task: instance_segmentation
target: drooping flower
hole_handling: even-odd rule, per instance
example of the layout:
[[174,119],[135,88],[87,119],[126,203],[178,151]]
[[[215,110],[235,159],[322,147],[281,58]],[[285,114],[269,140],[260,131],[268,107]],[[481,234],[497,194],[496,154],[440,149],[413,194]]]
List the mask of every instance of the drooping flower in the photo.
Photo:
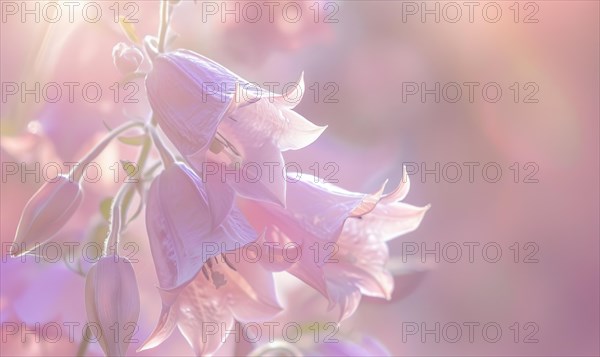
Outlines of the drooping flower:
[[206,263],[207,268],[204,274],[199,275],[183,289],[170,306],[163,306],[159,321],[154,331],[144,344],[141,350],[152,348],[160,344],[170,336],[176,326],[197,355],[211,355],[220,348],[228,334],[234,330],[234,321],[247,322],[262,322],[274,317],[281,309],[275,292],[273,276],[258,264],[255,264],[242,260],[238,249],[236,257],[232,262],[226,259],[213,258]]
[[89,271],[86,278],[86,306],[89,323],[93,326],[90,330],[98,340],[102,349],[107,356],[122,356],[126,355],[130,339],[131,332],[136,330],[140,307],[140,299],[134,270],[129,260],[118,256],[104,256]]
[[146,212],[146,225],[152,254],[162,294],[164,304],[170,305],[174,293],[181,289],[195,277],[209,259],[226,252],[235,250],[257,239],[257,235],[237,209],[233,208],[219,226],[212,228],[211,223],[211,208],[208,201],[206,190],[199,177],[183,163],[172,163],[154,179],[148,193]]
[[[313,124],[293,110],[305,90],[302,77],[294,91],[286,96],[273,94],[252,84],[210,59],[188,50],[178,50],[156,56],[153,61],[153,70],[147,75],[146,84],[149,101],[160,126],[178,150],[200,175],[204,170],[203,165],[207,162],[224,163],[228,168],[238,170],[245,168],[247,163],[259,164],[273,163],[283,169],[284,163],[281,151],[304,148],[318,138],[325,128]],[[270,201],[285,205],[286,182],[282,175],[261,175],[257,181],[227,179],[227,183],[243,196],[254,199]],[[259,176],[251,166],[248,175],[252,177]],[[208,181],[212,178],[202,177]],[[220,177],[212,179],[219,181]],[[232,202],[232,198],[225,201]]]
[[22,213],[17,230],[11,255],[15,256],[19,256],[28,252],[34,249],[39,245],[48,241],[62,228],[71,217],[82,202],[83,195],[80,183],[64,175],[59,175],[54,180],[45,182],[27,203]]
[[387,299],[391,299],[394,288],[394,278],[386,266],[389,258],[388,246],[386,242],[412,231],[418,227],[429,207],[417,207],[400,202],[407,195],[409,188],[408,177],[405,172],[403,180],[394,192],[384,196],[372,211],[361,216],[356,219],[350,219],[345,222],[342,232],[336,244],[335,256],[326,263],[323,268],[327,285],[327,294],[331,308],[340,305],[340,321],[352,315],[357,308],[363,295]]
[[260,241],[260,245],[267,246],[261,260],[268,269],[275,271],[285,270],[299,278],[327,297],[327,286],[322,267],[329,258],[342,231],[345,221],[351,217],[359,217],[372,210],[381,196],[382,190],[374,194],[362,194],[347,191],[309,175],[303,175],[298,182],[290,183],[288,193],[288,204],[286,209],[272,203],[246,200],[241,201],[240,205],[254,228],[265,232]]
[[382,197],[383,188],[375,194],[361,194],[350,192],[307,175],[303,175],[301,180],[289,185],[287,210],[269,203],[244,201],[242,206],[250,222],[257,230],[265,229],[264,242],[272,246],[261,261],[268,269],[275,271],[286,270],[317,290],[330,301],[330,309],[340,305],[340,320],[347,318],[357,309],[362,294],[390,299],[393,288],[393,279],[385,267],[389,255],[386,241],[416,229],[420,223],[428,207],[421,208],[408,205],[400,202],[408,191],[408,178],[392,193]]

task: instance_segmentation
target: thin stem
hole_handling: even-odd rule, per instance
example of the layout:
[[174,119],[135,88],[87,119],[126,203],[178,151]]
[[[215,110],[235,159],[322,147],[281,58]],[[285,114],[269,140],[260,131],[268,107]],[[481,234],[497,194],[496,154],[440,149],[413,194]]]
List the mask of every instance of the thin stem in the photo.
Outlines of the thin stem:
[[91,332],[89,328],[89,325],[86,324],[85,331],[84,329],[83,337],[79,345],[78,349],[76,353],[76,356],[80,357],[84,357],[86,353],[86,351],[90,341],[90,338],[87,336],[90,336]]
[[[152,147],[152,143],[149,137],[147,137],[143,144],[142,149],[136,161],[136,172],[135,176],[131,178],[131,182],[138,183],[141,178],[142,180],[141,174],[148,158],[150,151]],[[132,201],[135,190],[128,190],[124,199],[122,206],[122,211],[124,216],[126,216],[131,202]]]
[[110,247],[115,247],[115,254],[117,253],[118,247],[122,224],[124,218],[122,214],[122,206],[123,200],[127,193],[133,189],[133,184],[127,183],[121,186],[116,196],[112,199],[111,210],[110,225],[109,232],[105,240],[104,251],[104,256],[108,255]]
[[161,0],[160,17],[159,32],[158,37],[159,39],[158,48],[159,54],[164,52],[165,41],[166,35],[169,25],[168,0]]
[[160,166],[161,168],[161,163],[159,162],[157,162],[151,167],[142,175],[145,177],[150,177]]
[[136,126],[141,126],[142,128],[144,124],[139,122],[128,122],[114,129],[99,143],[81,160],[79,164],[72,169],[69,174],[69,179],[73,181],[78,181],[81,179],[86,168],[108,145],[111,141],[119,135],[128,130]]
[[152,125],[148,129],[151,135],[153,143],[159,152],[161,157],[161,159],[165,168],[175,163],[176,160],[172,153],[167,149],[162,141],[158,135],[156,130]]

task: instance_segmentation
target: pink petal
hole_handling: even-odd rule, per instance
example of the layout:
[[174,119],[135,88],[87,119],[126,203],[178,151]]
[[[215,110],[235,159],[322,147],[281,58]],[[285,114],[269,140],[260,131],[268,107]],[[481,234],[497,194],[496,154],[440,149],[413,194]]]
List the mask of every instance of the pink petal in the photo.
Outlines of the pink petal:
[[394,284],[391,275],[385,267],[388,259],[388,249],[386,243],[372,236],[362,234],[361,230],[355,227],[363,224],[360,219],[351,219],[346,222],[341,238],[337,242],[338,250],[334,256],[335,260],[325,265],[324,267],[330,304],[330,308],[340,304],[341,320],[349,317],[355,310],[360,299],[361,294],[389,299],[392,293]]
[[176,310],[169,306],[165,306],[163,305],[159,319],[157,325],[151,334],[143,344],[137,351],[138,352],[152,348],[156,347],[165,341],[169,337],[170,337],[176,326],[177,320],[176,314]]
[[340,308],[340,313],[338,317],[338,321],[342,321],[348,318],[355,312],[359,305],[362,297],[361,293],[354,283],[341,277],[334,278],[328,278],[327,283],[327,289],[330,303],[328,309],[331,310],[337,306]]
[[285,122],[285,129],[282,131],[277,140],[277,145],[281,151],[294,150],[301,149],[311,144],[318,139],[323,132],[327,129],[327,126],[319,126],[314,124],[296,112],[281,106],[279,109],[284,122]]
[[[317,126],[290,108],[290,104],[285,104],[285,99],[275,96],[275,100],[271,99],[272,94],[266,92],[256,99],[251,99],[245,104],[238,104],[237,109],[231,111],[228,115],[229,120],[224,120],[220,129],[228,133],[234,133],[235,139],[247,145],[260,145],[266,142],[274,142],[280,151],[301,149],[313,143],[323,132],[327,127]],[[229,134],[228,139],[233,135]]]
[[267,271],[258,264],[247,262],[242,260],[238,263],[234,264],[237,272],[229,272],[229,279],[231,284],[228,304],[236,320],[243,322],[257,322],[264,321],[273,317],[277,314],[282,311],[277,298],[272,273]]
[[290,109],[294,109],[298,105],[302,99],[304,95],[305,91],[304,72],[302,72],[300,77],[295,86],[289,92],[284,95],[274,96],[274,100],[277,105],[281,107],[285,107]]
[[379,205],[370,213],[362,217],[362,223],[364,234],[373,234],[377,236],[383,241],[388,241],[404,234],[414,231],[420,224],[430,206],[418,207],[399,202],[393,204],[383,205]]
[[403,170],[403,176],[399,184],[394,191],[390,193],[385,195],[381,198],[381,202],[385,204],[392,203],[398,201],[402,201],[407,195],[410,189],[410,180],[405,167]]
[[365,195],[360,204],[352,211],[351,215],[354,217],[360,217],[372,211],[376,207],[379,202],[381,198],[386,185],[387,185],[387,179],[378,191],[372,194]]
[[233,316],[227,306],[225,297],[209,282],[204,279],[204,277],[200,277],[187,286],[180,296],[176,306],[178,315],[177,324],[180,331],[192,348],[197,356],[213,354],[223,344],[227,331],[232,330],[234,321]]
[[338,250],[335,255],[336,263],[326,264],[326,272],[328,277],[332,275],[342,275],[351,280],[355,281],[363,294],[389,299],[393,289],[393,283],[391,275],[385,267],[389,258],[389,252],[387,244],[376,235],[366,233],[364,219],[351,219],[346,222],[343,233],[337,243]]
[[[245,157],[241,167],[243,171],[240,174],[239,180],[229,180],[230,185],[242,196],[251,199],[261,201],[271,202],[285,207],[286,203],[286,180],[282,173],[284,162],[281,152],[271,143],[268,142],[263,145],[258,147],[253,146],[246,148]],[[268,165],[274,166],[274,174],[271,176]]]
[[315,262],[315,258],[313,254],[309,253],[309,249],[304,245],[302,252],[303,252],[299,261],[293,264],[287,271],[292,274],[326,297],[328,297],[327,284],[322,267]]
[[223,223],[223,222],[232,209],[234,204],[235,194],[234,190],[225,181],[221,179],[220,175],[207,175],[204,180],[206,187],[208,202],[211,212],[211,227],[214,229]]

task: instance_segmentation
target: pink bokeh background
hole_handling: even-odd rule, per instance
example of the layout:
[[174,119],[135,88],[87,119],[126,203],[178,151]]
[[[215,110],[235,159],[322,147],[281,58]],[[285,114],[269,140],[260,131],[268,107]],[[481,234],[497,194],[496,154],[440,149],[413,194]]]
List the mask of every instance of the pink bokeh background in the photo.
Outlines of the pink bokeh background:
[[[594,1],[537,1],[536,23],[523,23],[527,2],[519,2],[520,18],[515,23],[510,1],[496,2],[503,12],[498,23],[487,22],[479,11],[487,2],[481,2],[471,23],[463,6],[463,17],[455,23],[428,16],[423,23],[419,14],[406,16],[406,1],[346,1],[317,3],[322,15],[315,22],[310,2],[299,2],[304,10],[302,20],[291,24],[276,11],[273,23],[264,12],[260,22],[221,20],[218,14],[201,21],[205,2],[184,1],[173,10],[172,31],[178,35],[169,47],[191,49],[219,62],[252,82],[294,82],[304,70],[307,92],[297,111],[318,125],[329,127],[316,143],[303,150],[287,153],[286,160],[297,162],[309,174],[312,163],[336,163],[339,186],[353,190],[372,192],[388,177],[393,185],[401,179],[403,165],[424,164],[429,168],[454,162],[463,168],[462,177],[454,184],[445,176],[411,174],[411,191],[406,202],[420,206],[433,205],[418,230],[390,243],[392,256],[401,256],[412,243],[432,249],[455,241],[464,255],[454,264],[443,254],[438,264],[431,253],[421,263],[419,254],[409,256],[410,267],[418,272],[396,282],[404,298],[387,303],[365,298],[356,314],[341,326],[337,337],[357,339],[364,334],[375,338],[394,355],[428,356],[435,355],[599,355],[600,314],[599,101],[600,70],[599,3]],[[61,21],[57,23],[21,21],[17,15],[1,22],[1,82],[99,82],[104,89],[122,78],[112,63],[112,45],[128,40],[107,9],[113,2],[101,2],[105,16],[97,23]],[[77,160],[105,131],[103,121],[112,128],[130,116],[143,115],[148,111],[142,80],[138,79],[140,104],[114,103],[108,91],[100,102],[38,103],[13,96],[1,104],[1,162],[65,162]],[[83,307],[83,279],[63,268],[9,263],[4,245],[0,302],[2,321],[68,319],[85,322],[85,316],[74,317]],[[136,269],[143,299],[138,340],[144,341],[158,317],[160,302],[142,220],[138,220],[124,239],[142,245]],[[498,103],[489,103],[476,93],[472,104],[464,97],[456,103],[435,102],[430,94],[423,103],[417,95],[402,99],[407,82],[429,84],[455,82],[499,83],[504,92]],[[12,242],[20,212],[40,183],[11,176],[1,186],[1,243]],[[109,176],[87,186],[91,190],[81,210],[62,234],[66,239],[87,239],[100,222],[99,203],[118,189]],[[281,321],[329,321],[325,304],[307,286],[284,300],[289,310]],[[465,326],[457,343],[420,333],[403,337],[403,328],[412,323],[432,329],[436,324],[479,322],[471,343]],[[139,2],[136,31],[140,37],[157,33],[158,1]],[[3,341],[2,349],[13,354],[73,354],[72,345],[53,348]],[[69,297],[39,304],[55,311],[54,316],[39,316],[22,303],[33,285],[35,293]],[[192,351],[177,332],[163,345],[138,355],[190,355]],[[496,183],[487,182],[478,168],[471,183],[464,162],[498,163],[503,175]],[[135,149],[120,145],[102,155],[107,166],[121,159],[135,160]],[[516,104],[509,85],[535,82],[537,103],[522,103],[527,91],[522,88]],[[502,338],[493,344],[481,337],[481,326],[491,322],[502,326]],[[491,242],[502,248],[502,258],[494,264],[483,259],[481,246]],[[534,177],[538,182],[525,183],[526,162],[538,168]],[[473,262],[468,262],[466,242],[478,242]],[[524,248],[531,241],[538,262],[522,262],[533,249]],[[523,326],[535,326],[536,343],[524,343],[525,336],[535,329]],[[516,184],[510,166],[516,162],[522,167]],[[46,278],[62,282],[61,289],[41,284]],[[229,342],[220,353],[232,354],[236,347]],[[519,263],[514,262],[514,243],[519,243]],[[90,355],[102,355],[97,345],[89,348]],[[325,23],[323,14],[330,14],[337,23]],[[519,336],[515,342],[513,323],[519,323]]]

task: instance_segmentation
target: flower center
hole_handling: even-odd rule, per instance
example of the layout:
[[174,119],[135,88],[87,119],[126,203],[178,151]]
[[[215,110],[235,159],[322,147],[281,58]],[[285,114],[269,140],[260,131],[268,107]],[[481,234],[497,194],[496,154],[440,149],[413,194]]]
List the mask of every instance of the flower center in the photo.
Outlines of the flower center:
[[[217,270],[217,266],[219,263],[218,257],[210,257],[206,262],[201,269],[203,274],[207,281],[212,282],[216,289],[226,284],[227,280],[225,279],[225,275]],[[221,261],[224,262],[226,266],[234,271],[237,271],[233,265],[228,261],[225,254],[221,254]]]

